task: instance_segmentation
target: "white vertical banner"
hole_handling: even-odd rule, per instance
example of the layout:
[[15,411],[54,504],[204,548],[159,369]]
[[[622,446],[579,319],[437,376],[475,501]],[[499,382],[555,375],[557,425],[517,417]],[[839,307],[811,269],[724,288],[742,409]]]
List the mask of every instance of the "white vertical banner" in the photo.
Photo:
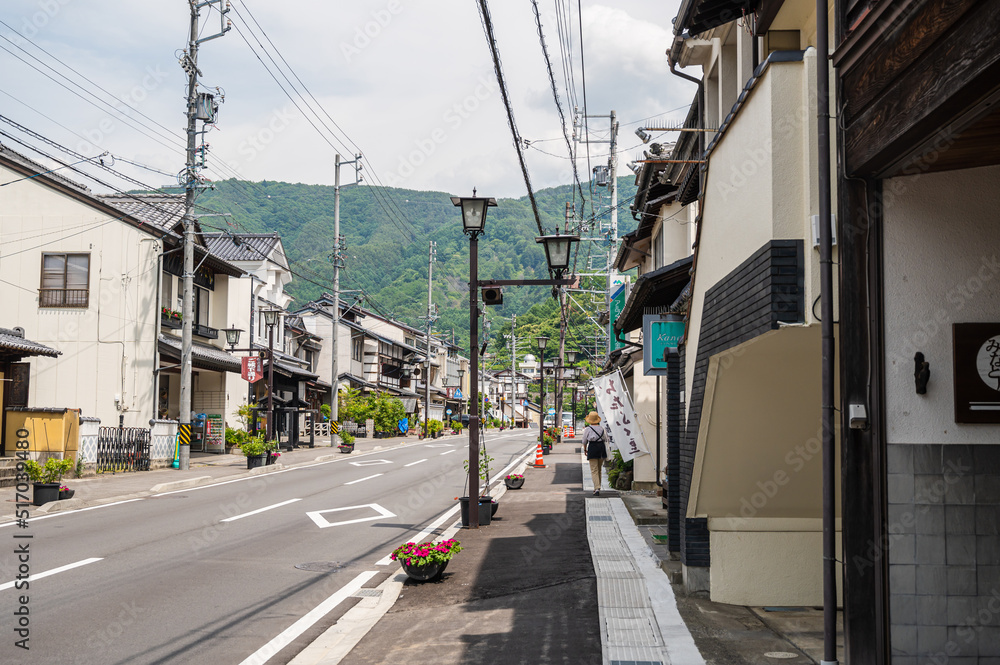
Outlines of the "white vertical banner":
[[633,404],[619,369],[613,373],[592,379],[592,383],[595,389],[597,408],[603,424],[611,439],[613,447],[619,450],[623,460],[628,461],[640,455],[649,454],[642,432],[635,414]]

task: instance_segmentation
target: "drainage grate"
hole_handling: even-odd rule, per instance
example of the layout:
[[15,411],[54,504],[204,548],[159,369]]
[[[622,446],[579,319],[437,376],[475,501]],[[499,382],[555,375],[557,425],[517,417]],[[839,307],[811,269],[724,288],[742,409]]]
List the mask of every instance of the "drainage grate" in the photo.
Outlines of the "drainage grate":
[[382,597],[382,589],[361,588],[358,591],[351,595],[351,597],[363,598],[370,597]]
[[621,660],[612,660],[609,665],[663,665],[661,661],[643,661]]
[[793,653],[789,652],[767,652],[763,654],[765,657],[777,659],[790,659],[797,658],[798,654]]
[[318,562],[310,562],[298,564],[294,566],[297,569],[312,572],[326,573],[337,572],[344,567],[343,563],[331,561],[320,561]]
[[[608,515],[592,515],[588,517],[590,521],[612,521],[612,516]],[[627,662],[626,660],[622,662]]]

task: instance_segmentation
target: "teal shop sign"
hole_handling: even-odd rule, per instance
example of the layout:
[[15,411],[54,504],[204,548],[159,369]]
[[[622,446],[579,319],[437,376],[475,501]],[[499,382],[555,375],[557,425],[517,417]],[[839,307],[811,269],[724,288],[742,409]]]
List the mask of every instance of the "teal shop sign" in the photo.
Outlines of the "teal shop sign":
[[609,353],[621,348],[626,345],[619,341],[615,337],[614,324],[624,308],[627,297],[627,284],[621,284],[613,294],[610,302],[609,321],[608,329],[609,337]]
[[664,359],[667,350],[677,349],[684,335],[685,325],[683,321],[670,319],[677,319],[676,315],[643,315],[643,346],[644,374],[655,376],[666,375],[668,363]]

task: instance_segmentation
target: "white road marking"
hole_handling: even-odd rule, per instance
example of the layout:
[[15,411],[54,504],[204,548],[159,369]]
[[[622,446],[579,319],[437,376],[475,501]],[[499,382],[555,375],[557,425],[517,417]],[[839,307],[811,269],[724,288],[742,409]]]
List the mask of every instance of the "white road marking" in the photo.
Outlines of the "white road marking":
[[[307,512],[307,516],[320,528],[352,524],[369,521],[373,521],[384,518],[396,517],[396,515],[383,507],[377,504],[372,503],[363,505]],[[339,522],[329,522],[322,514],[327,513],[338,512],[348,510],[361,509],[364,508],[369,508],[378,513],[378,515]]]
[[440,453],[440,455],[445,455],[450,453],[457,452],[457,449],[454,449],[450,450]]
[[[27,522],[33,522],[53,517],[65,515],[108,507],[141,500],[143,498],[137,498],[104,504],[73,510],[62,511],[29,518]],[[11,526],[17,523],[13,520],[4,524],[0,524],[0,528]]]
[[456,444],[440,443],[436,443],[438,444],[426,444],[426,447],[436,448],[443,447],[452,447]]
[[357,462],[350,462],[351,465],[358,467],[378,465],[385,464],[392,464],[393,462],[383,459],[379,459],[377,460],[368,460]]
[[374,478],[378,477],[385,474],[379,473],[374,475],[359,479],[345,483],[343,485],[350,485],[358,483]]
[[302,500],[300,498],[296,498],[265,507],[246,513],[221,520],[221,522],[229,522],[233,521],[261,513],[276,508]]
[[408,467],[412,466],[428,461],[428,457],[420,460],[404,465],[404,467]]
[[[90,558],[40,573],[31,575],[26,578],[26,582],[32,582],[49,576],[96,562],[102,560],[102,558]],[[14,587],[17,581],[17,580],[0,585],[0,591]]]
[[240,665],[263,665],[282,649],[293,641],[346,599],[354,594],[369,580],[376,575],[378,571],[366,571],[361,573],[342,588],[333,594],[266,644],[240,663]]

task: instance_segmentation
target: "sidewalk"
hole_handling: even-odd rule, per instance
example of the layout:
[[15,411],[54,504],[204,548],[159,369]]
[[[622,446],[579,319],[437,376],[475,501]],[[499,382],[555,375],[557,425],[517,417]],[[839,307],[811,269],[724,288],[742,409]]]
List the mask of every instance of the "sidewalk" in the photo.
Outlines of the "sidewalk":
[[[163,484],[185,481],[195,484],[203,484],[250,474],[246,467],[246,458],[240,454],[191,453],[190,469],[182,470],[168,467],[149,471],[112,473],[86,476],[82,478],[64,477],[62,483],[75,491],[74,498],[29,508],[32,515],[82,508],[118,500],[125,500],[150,494],[153,488]],[[317,437],[315,448],[302,447],[282,452],[277,464],[253,472],[259,473],[349,456],[330,446],[330,437]],[[416,435],[386,439],[358,438],[355,442],[354,456],[377,450],[415,444],[422,442]],[[2,487],[0,491],[0,523],[14,519],[16,487]],[[443,440],[466,438],[461,435],[442,436]]]

